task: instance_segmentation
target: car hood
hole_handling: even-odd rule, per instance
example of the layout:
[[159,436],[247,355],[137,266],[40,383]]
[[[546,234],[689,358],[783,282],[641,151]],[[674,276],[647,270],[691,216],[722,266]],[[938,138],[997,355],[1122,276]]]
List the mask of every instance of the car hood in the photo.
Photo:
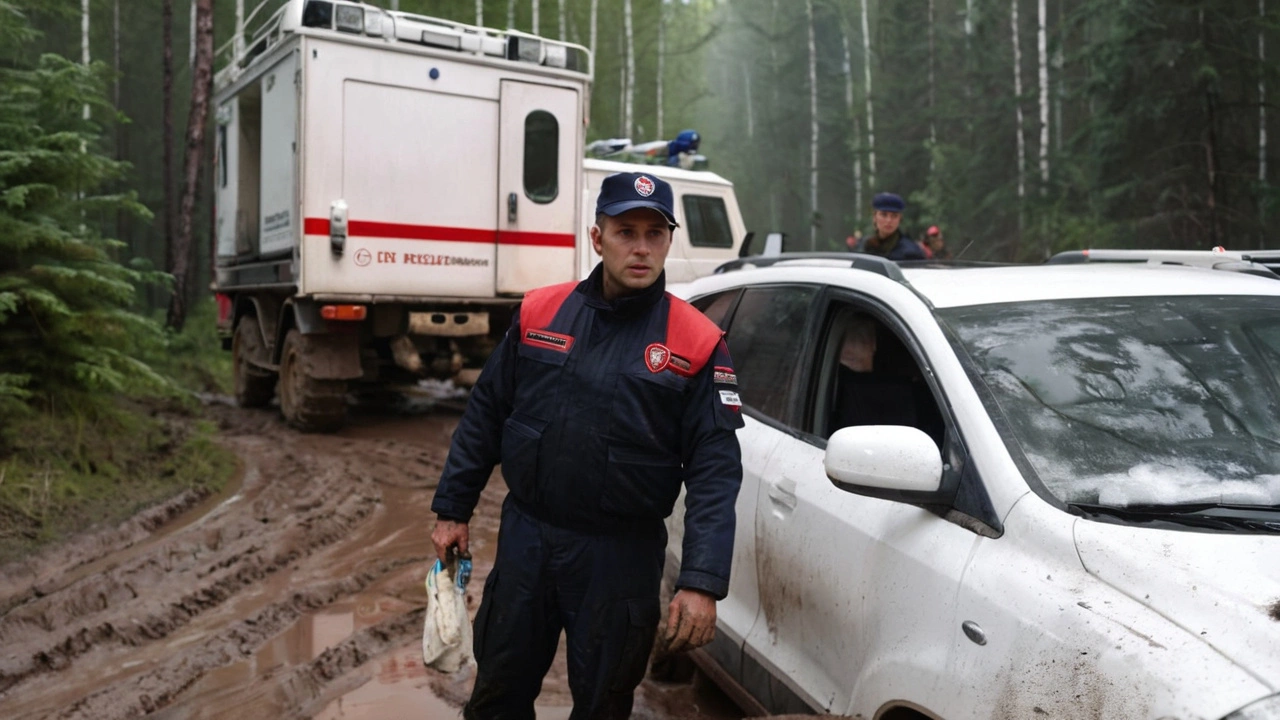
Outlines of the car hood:
[[1144,528],[1079,519],[1074,530],[1076,546],[1086,571],[1151,609],[1204,642],[1276,692],[1280,684],[1280,590],[1280,535],[1229,534]]

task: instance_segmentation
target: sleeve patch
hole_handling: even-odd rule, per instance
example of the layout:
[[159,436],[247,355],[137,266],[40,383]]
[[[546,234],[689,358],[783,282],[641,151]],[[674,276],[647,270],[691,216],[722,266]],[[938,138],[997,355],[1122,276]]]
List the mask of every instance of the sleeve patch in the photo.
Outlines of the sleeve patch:
[[715,366],[713,373],[713,382],[717,384],[737,385],[737,379],[735,371],[731,367]]
[[740,408],[742,404],[739,394],[736,392],[728,390],[719,390],[720,402],[724,405],[736,408]]

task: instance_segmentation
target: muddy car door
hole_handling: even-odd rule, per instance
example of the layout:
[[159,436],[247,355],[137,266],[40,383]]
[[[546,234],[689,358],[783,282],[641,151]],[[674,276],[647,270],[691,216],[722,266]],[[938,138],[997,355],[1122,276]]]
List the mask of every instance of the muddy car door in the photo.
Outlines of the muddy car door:
[[[912,349],[909,329],[886,308],[850,296],[831,297],[812,336],[817,339],[798,364],[803,368],[801,401],[789,433],[782,436],[763,474],[756,514],[756,556],[761,612],[743,650],[787,688],[772,687],[773,711],[792,711],[798,700],[813,708],[838,714],[875,713],[881,701],[906,697],[927,697],[920,686],[943,674],[950,651],[944,639],[952,637],[956,593],[967,559],[979,536],[922,507],[860,495],[836,487],[824,472],[825,439],[836,429],[850,425],[910,425],[924,431],[942,447],[952,431]],[[848,327],[856,318],[868,330],[871,350],[861,367],[848,359]]]

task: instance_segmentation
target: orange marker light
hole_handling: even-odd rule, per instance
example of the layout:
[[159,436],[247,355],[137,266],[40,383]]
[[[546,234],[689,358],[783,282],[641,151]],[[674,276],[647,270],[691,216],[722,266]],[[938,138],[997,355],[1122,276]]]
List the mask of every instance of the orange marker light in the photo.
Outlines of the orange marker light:
[[367,315],[367,307],[360,305],[325,305],[321,307],[321,317],[327,320],[346,321],[360,321],[365,319]]

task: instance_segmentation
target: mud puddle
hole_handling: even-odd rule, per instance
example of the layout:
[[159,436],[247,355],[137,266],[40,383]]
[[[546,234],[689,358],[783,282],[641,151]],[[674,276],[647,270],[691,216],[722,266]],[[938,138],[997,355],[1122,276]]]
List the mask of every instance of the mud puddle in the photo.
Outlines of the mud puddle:
[[[242,475],[219,496],[178,498],[114,528],[96,531],[24,563],[0,568],[0,703],[6,718],[197,718],[239,720],[262,718],[455,718],[471,689],[470,670],[449,677],[423,667],[420,655],[424,579],[431,553],[429,503],[459,414],[447,389],[382,406],[366,401],[354,407],[350,426],[335,436],[302,435],[285,427],[274,412],[242,410],[212,401],[207,410],[242,463]],[[645,681],[637,695],[635,718],[741,718],[742,714],[714,689],[696,684],[668,685]],[[474,575],[468,604],[474,614],[484,580],[492,566],[503,483],[497,475],[483,495],[472,524]],[[568,718],[570,702],[562,650],[548,675],[538,706],[538,718]]]

